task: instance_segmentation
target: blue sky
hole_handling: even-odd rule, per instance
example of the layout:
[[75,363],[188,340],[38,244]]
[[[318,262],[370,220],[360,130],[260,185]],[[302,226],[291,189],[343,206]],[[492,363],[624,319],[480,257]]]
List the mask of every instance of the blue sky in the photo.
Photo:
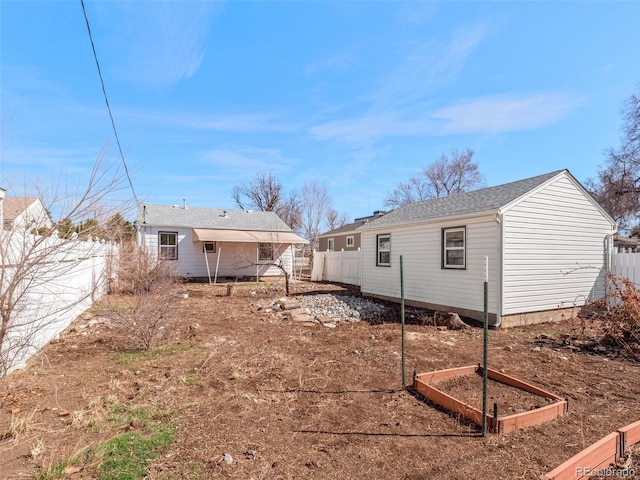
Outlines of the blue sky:
[[[584,2],[562,1],[516,2],[326,1],[130,2],[85,0],[85,4],[119,137],[138,197],[145,202],[202,206],[235,209],[231,194],[234,185],[251,180],[257,170],[272,171],[288,190],[299,189],[307,180],[325,181],[336,209],[354,218],[382,208],[386,193],[450,149],[471,148],[489,187],[567,167],[580,182],[596,175],[606,148],[616,145],[620,136],[622,102],[635,91],[640,81],[640,2]],[[14,190],[54,182],[82,185],[99,152],[106,146],[105,162],[118,164],[120,160],[79,1],[0,1],[1,53],[0,104],[0,186]]]

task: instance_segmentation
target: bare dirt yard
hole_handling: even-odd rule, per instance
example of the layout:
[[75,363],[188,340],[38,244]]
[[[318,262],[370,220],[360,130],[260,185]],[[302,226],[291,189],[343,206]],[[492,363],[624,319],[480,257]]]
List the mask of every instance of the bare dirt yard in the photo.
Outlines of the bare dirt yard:
[[[130,340],[109,321],[119,298],[107,297],[79,319],[57,341],[47,346],[28,366],[0,381],[0,478],[28,478],[273,479],[536,479],[605,435],[640,418],[640,364],[625,352],[585,341],[577,320],[490,332],[489,366],[569,399],[569,414],[553,421],[507,434],[480,435],[479,430],[401,388],[401,330],[398,305],[384,305],[383,314],[372,321],[308,323],[293,321],[272,306],[284,293],[280,284],[238,284],[230,297],[225,285],[187,284],[188,298],[176,298],[173,307],[178,319],[167,331],[161,347],[145,352],[133,349]],[[424,312],[408,308],[406,332],[407,384],[413,374],[482,362],[482,329],[442,330],[424,321]],[[138,473],[104,474],[107,461],[112,461],[119,444],[127,455],[152,459],[140,465]],[[319,294],[358,295],[342,285],[294,283],[291,296],[298,300]],[[504,412],[514,408],[497,393],[488,392]],[[477,382],[460,388],[477,389]],[[146,458],[137,448],[147,448]]]

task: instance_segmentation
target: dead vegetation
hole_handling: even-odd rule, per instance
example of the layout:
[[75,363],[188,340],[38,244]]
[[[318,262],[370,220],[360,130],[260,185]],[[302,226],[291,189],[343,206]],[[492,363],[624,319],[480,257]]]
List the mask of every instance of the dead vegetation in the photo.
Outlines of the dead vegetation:
[[[479,435],[479,430],[401,389],[399,308],[391,304],[383,324],[343,323],[334,328],[300,325],[258,307],[282,296],[283,287],[252,283],[237,284],[234,296],[226,296],[226,285],[189,284],[189,298],[174,297],[169,308],[175,319],[160,348],[139,351],[124,347],[129,340],[113,324],[115,307],[126,305],[114,295],[100,303],[45,349],[46,361],[34,357],[27,369],[15,372],[0,383],[0,471],[5,478],[99,478],[110,440],[122,439],[150,449],[157,456],[148,458],[139,478],[159,479],[268,478],[359,478],[412,479],[441,478],[536,479],[612,430],[640,418],[639,385],[640,365],[611,348],[604,351],[571,349],[561,341],[573,334],[574,324],[564,323],[491,331],[489,365],[568,399],[570,413],[554,421],[506,434]],[[482,357],[482,329],[444,330],[418,323],[419,312],[411,311],[417,317],[406,328],[407,371],[424,372],[478,363]],[[292,289],[295,296],[323,293],[345,294],[345,288],[327,284],[295,283]]]
[[[172,303],[179,294],[178,290],[182,283],[181,278],[176,275],[173,266],[170,262],[156,258],[144,249],[131,242],[122,246],[117,261],[118,282],[114,284],[111,294],[106,300],[110,305],[113,325],[121,329],[124,338],[132,339],[136,347],[149,351],[158,346],[158,342],[162,334],[167,334],[167,330],[173,327],[176,311],[171,309]],[[117,299],[117,305],[110,300]]]
[[630,279],[606,272],[607,286],[607,297],[593,302],[585,306],[579,317],[581,334],[591,336],[598,345],[606,344],[618,346],[635,359],[640,359],[640,289]]

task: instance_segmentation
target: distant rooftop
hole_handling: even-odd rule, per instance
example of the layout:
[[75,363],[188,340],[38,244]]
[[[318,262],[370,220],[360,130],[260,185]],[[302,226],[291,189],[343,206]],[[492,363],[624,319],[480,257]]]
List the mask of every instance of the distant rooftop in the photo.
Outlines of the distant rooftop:
[[18,197],[6,196],[3,201],[3,215],[5,222],[12,222],[21,214],[31,205],[39,199],[36,197]]
[[137,224],[163,227],[175,227],[194,228],[267,231],[291,231],[290,227],[274,212],[252,211],[224,209],[180,206],[174,205],[140,204],[136,220]]
[[387,213],[388,212],[378,210],[373,212],[373,215],[366,216],[364,217],[356,218],[354,222],[350,223],[321,234],[320,237],[332,235],[338,235],[345,234],[353,232],[362,226],[370,222],[375,221]]

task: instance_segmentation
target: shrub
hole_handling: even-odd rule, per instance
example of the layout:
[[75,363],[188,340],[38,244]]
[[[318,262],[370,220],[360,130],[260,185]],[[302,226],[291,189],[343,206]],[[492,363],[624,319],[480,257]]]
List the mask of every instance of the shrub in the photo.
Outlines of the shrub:
[[161,333],[170,326],[173,314],[171,308],[182,279],[176,275],[172,263],[155,258],[142,248],[131,243],[123,246],[120,252],[117,264],[117,280],[111,292],[127,295],[125,299],[126,308],[113,309],[115,316],[115,323],[124,329],[129,336],[136,342],[138,346],[146,350],[151,350],[156,347]]
[[580,315],[584,328],[584,321],[591,320],[594,325],[606,339],[627,348],[630,342],[640,344],[640,288],[631,281],[625,277],[607,273],[607,297],[588,304]]

